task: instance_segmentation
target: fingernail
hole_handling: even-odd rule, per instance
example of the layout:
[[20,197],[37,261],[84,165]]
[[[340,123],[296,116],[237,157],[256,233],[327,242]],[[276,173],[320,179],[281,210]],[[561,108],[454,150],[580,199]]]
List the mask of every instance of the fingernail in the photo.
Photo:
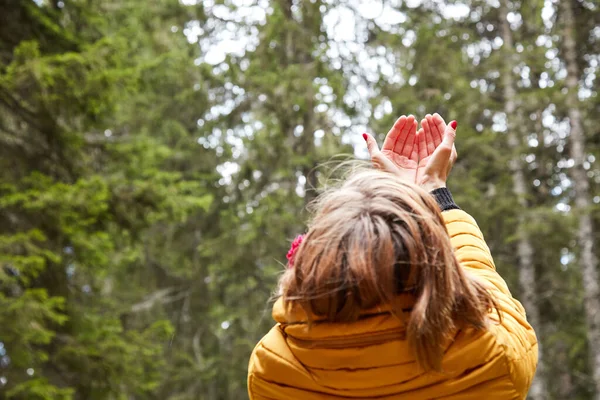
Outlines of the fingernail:
[[457,125],[457,121],[456,120],[452,120],[454,121],[450,122],[450,127],[451,125],[452,129],[456,130]]
[[368,136],[367,133],[363,133],[362,135],[364,140],[366,141],[368,140]]

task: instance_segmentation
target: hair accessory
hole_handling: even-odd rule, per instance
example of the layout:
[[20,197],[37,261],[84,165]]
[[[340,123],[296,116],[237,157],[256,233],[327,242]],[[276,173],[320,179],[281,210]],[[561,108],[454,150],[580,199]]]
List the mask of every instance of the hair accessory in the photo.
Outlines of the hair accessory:
[[304,238],[304,235],[298,235],[293,241],[289,250],[286,256],[286,257],[288,261],[288,266],[289,268],[293,267],[294,257],[297,250],[300,246]]

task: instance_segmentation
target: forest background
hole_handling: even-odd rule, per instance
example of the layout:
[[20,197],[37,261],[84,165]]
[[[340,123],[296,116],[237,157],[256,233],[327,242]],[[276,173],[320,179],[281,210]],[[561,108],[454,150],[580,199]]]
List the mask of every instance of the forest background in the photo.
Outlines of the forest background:
[[307,205],[328,174],[323,166],[341,154],[367,157],[360,133],[368,130],[381,140],[399,115],[435,113],[458,121],[458,159],[449,184],[459,205],[478,219],[500,271],[525,307],[541,341],[540,367],[530,393],[530,399],[600,399],[600,245],[600,101],[598,81],[600,58],[600,3],[596,0],[204,0],[0,0],[0,399],[26,400],[109,399],[245,399],[248,355],[272,323],[268,301],[284,266],[289,241],[304,230]]

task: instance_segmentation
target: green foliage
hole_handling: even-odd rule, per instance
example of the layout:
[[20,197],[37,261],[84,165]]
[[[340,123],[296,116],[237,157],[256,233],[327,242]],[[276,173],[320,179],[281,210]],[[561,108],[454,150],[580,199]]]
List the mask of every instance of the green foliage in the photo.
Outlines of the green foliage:
[[2,310],[0,317],[2,324],[1,334],[4,342],[14,346],[11,350],[12,362],[17,368],[25,368],[48,360],[48,354],[42,348],[35,348],[40,345],[46,345],[53,339],[56,333],[50,327],[54,325],[64,325],[68,318],[63,314],[65,300],[59,297],[49,297],[45,289],[28,289],[21,294],[10,298],[4,295],[0,296],[0,303]]
[[59,388],[49,383],[45,378],[36,378],[18,384],[6,393],[6,399],[20,399],[43,400],[73,400],[74,390],[69,388],[63,389]]
[[[245,399],[247,360],[255,344],[272,325],[269,302],[282,269],[289,241],[305,229],[306,206],[333,173],[326,169],[348,153],[366,154],[359,134],[366,128],[382,138],[399,115],[440,112],[446,120],[458,119],[458,160],[449,184],[459,205],[477,218],[501,272],[518,298],[520,293],[516,254],[517,241],[525,232],[532,240],[543,328],[539,331],[549,369],[551,398],[589,398],[591,394],[582,290],[574,242],[577,216],[556,207],[572,203],[564,122],[566,112],[558,41],[563,33],[555,15],[542,19],[543,1],[509,2],[516,19],[513,30],[518,70],[506,71],[506,51],[499,43],[498,8],[487,0],[424,1],[417,7],[402,1],[374,18],[356,1],[239,2],[229,0],[186,5],[176,0],[144,2],[32,1],[4,0],[0,22],[0,399]],[[600,103],[594,79],[598,42],[590,32],[598,25],[597,7],[575,0],[581,84],[590,94],[581,101],[590,154],[600,158],[598,134]],[[512,72],[522,128],[516,150],[507,144],[502,77]],[[507,163],[518,155],[527,185],[525,207],[513,195],[512,173]],[[354,38],[340,40],[330,13],[342,7],[354,17]],[[244,52],[227,52],[222,60],[208,57],[212,50],[223,48],[232,35],[249,38]],[[589,174],[592,194],[600,197],[598,163],[590,158]],[[447,15],[449,5],[468,7],[467,16]],[[600,200],[589,210],[600,225]],[[397,24],[381,17],[401,12]],[[538,45],[539,36],[548,36],[548,47]]]
[[[186,222],[191,215],[200,216],[211,208],[214,197],[197,175],[204,167],[192,171],[175,167],[182,157],[181,148],[190,153],[196,143],[191,115],[168,113],[164,88],[170,84],[181,102],[194,101],[193,89],[178,91],[177,86],[193,87],[193,74],[188,81],[180,82],[179,63],[190,60],[185,36],[147,38],[160,26],[167,32],[185,13],[173,10],[140,23],[142,14],[131,14],[128,7],[111,9],[112,17],[100,17],[102,6],[91,8],[72,1],[60,11],[30,4],[11,3],[9,11],[24,18],[23,29],[2,32],[14,46],[0,68],[0,126],[3,170],[0,174],[0,264],[0,339],[2,355],[0,398],[21,399],[102,399],[152,395],[165,383],[166,352],[176,332],[167,315],[136,319],[130,313],[149,290],[143,269],[149,262],[144,244],[161,233],[152,231],[157,224]],[[35,27],[57,39],[53,42],[40,35],[31,35],[27,27]],[[174,6],[169,1],[159,7]],[[156,11],[157,3],[146,11]]]

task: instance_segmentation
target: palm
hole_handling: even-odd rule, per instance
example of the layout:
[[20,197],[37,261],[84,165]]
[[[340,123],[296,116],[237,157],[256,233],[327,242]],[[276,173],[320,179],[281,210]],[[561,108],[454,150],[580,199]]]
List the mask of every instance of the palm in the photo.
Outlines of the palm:
[[417,122],[413,116],[401,116],[396,122],[386,136],[381,153],[382,152],[397,168],[396,174],[404,180],[414,183],[416,182],[418,169],[418,158],[416,136],[416,132]]
[[399,170],[395,173],[404,180],[412,182],[416,182],[418,167],[417,162],[412,160],[405,156],[396,153],[391,150],[382,150],[382,154],[386,156]]

